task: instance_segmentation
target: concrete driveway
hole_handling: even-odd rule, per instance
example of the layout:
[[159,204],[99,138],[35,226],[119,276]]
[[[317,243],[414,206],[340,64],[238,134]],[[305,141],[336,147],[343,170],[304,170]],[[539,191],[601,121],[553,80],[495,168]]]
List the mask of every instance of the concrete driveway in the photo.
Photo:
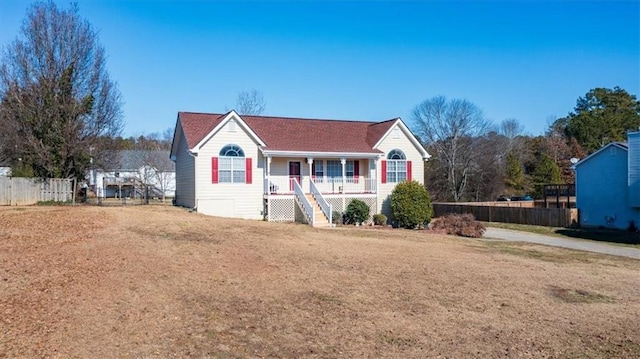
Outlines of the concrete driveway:
[[511,241],[520,241],[579,250],[626,257],[640,259],[640,249],[594,241],[562,238],[505,229],[488,227],[482,238],[489,239],[495,239]]

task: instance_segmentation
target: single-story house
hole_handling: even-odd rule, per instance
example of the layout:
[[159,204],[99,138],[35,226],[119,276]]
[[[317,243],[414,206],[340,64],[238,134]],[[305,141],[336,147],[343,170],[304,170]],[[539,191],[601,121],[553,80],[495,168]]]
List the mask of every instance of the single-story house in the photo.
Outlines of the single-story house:
[[169,151],[163,150],[123,150],[112,153],[109,160],[110,164],[103,166],[109,168],[91,168],[87,176],[88,184],[98,197],[105,198],[113,197],[118,198],[143,198],[146,190],[145,186],[149,185],[150,197],[175,197],[175,163],[169,159]]
[[628,229],[632,220],[637,228],[640,227],[640,132],[629,132],[627,142],[611,142],[574,165],[576,176],[576,206],[579,211],[579,221],[581,226],[592,227],[608,227],[622,229]]
[[347,121],[240,115],[234,111],[222,114],[179,112],[171,150],[171,158],[176,164],[176,190],[175,203],[207,215],[275,221],[305,221],[313,225],[330,224],[333,211],[343,212],[352,199],[360,199],[369,205],[372,214],[381,212],[390,217],[388,197],[397,183],[410,179],[423,182],[424,163],[430,156],[400,118],[379,122]]

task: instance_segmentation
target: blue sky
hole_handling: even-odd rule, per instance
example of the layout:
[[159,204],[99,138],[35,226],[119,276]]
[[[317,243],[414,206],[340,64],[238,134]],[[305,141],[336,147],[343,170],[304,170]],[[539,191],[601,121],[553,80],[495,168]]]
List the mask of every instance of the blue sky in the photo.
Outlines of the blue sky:
[[[107,67],[123,95],[126,136],[160,132],[175,125],[177,111],[222,112],[234,108],[238,92],[255,88],[262,92],[267,102],[265,114],[277,116],[366,120],[377,121],[400,117],[410,124],[412,109],[422,101],[438,95],[469,100],[483,109],[486,117],[497,123],[507,118],[517,118],[531,135],[543,135],[551,117],[563,117],[573,110],[577,98],[593,88],[619,86],[638,97],[640,90],[640,1],[483,1],[331,2],[295,1],[260,2],[214,1],[184,2],[158,1],[80,1],[80,15],[93,24],[108,55]],[[4,47],[17,36],[30,2],[0,0],[0,45]]]

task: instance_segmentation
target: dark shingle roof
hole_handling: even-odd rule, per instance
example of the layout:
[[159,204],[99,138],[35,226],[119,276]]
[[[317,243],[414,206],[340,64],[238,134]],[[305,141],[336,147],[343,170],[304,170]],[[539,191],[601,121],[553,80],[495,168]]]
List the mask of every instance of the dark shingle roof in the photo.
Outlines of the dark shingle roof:
[[116,160],[115,169],[122,171],[129,171],[131,172],[136,171],[146,164],[150,164],[162,171],[175,171],[175,164],[169,160],[169,151],[163,150],[123,150],[116,152]]
[[[240,116],[266,145],[265,150],[285,151],[380,153],[372,148],[395,122],[395,119],[377,123],[371,122],[336,120],[291,118],[281,117],[244,115]],[[225,118],[227,114],[211,114],[184,112],[180,112],[178,117],[187,140],[188,148],[193,148]]]

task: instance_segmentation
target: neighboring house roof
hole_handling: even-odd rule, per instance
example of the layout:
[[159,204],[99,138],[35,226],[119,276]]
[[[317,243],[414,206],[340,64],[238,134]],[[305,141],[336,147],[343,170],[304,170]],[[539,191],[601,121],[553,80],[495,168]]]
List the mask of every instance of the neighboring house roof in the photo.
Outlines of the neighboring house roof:
[[575,169],[592,158],[596,156],[600,153],[606,150],[612,146],[618,147],[619,148],[625,151],[628,151],[628,144],[625,142],[611,142],[591,154],[578,162],[573,166],[571,167]]
[[175,171],[175,163],[169,160],[169,151],[165,150],[122,150],[116,152],[112,170],[124,172],[133,172],[137,171],[146,164],[149,164],[164,172],[170,172]]
[[[388,132],[391,127],[401,119],[393,119],[381,122],[370,122],[346,120],[309,119],[283,117],[242,115],[238,117],[247,124],[265,145],[261,149],[269,151],[364,153],[382,153],[374,147]],[[186,112],[179,112],[178,118],[190,149],[195,147],[230,114],[213,114]]]

